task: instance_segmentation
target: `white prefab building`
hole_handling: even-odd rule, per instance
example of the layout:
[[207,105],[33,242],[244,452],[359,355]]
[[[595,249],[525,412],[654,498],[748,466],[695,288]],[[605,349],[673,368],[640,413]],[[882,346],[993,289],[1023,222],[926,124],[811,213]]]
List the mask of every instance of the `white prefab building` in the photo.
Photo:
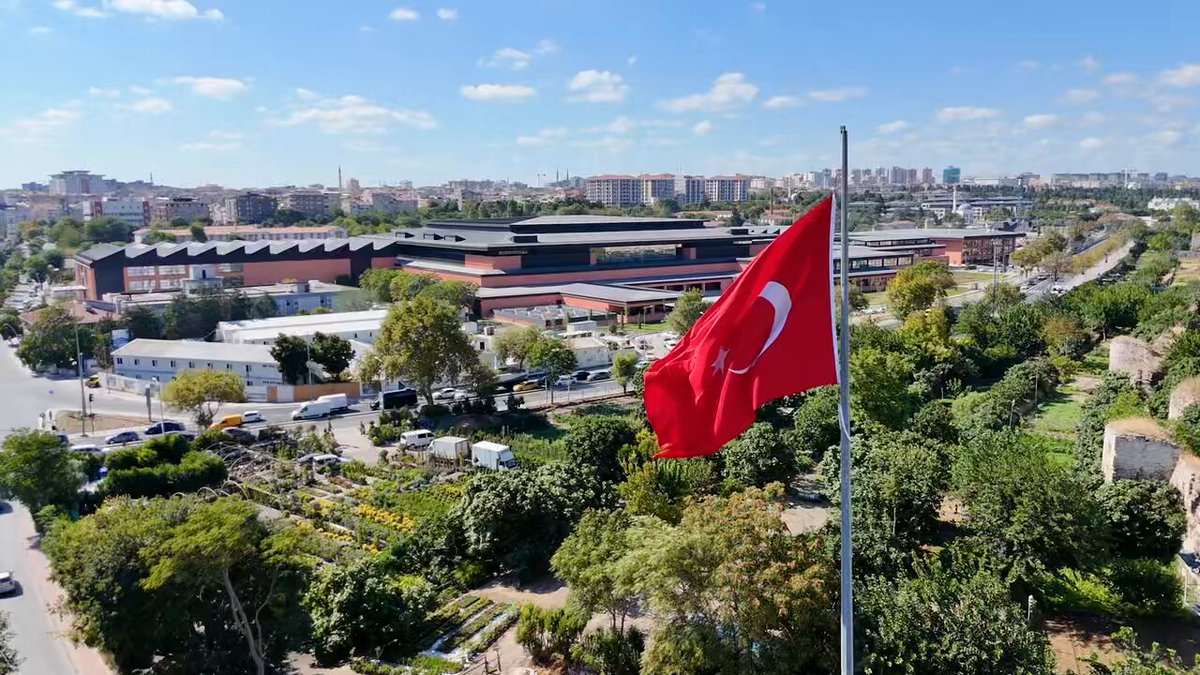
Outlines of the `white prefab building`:
[[608,344],[601,340],[593,337],[580,337],[567,339],[568,345],[576,357],[577,367],[582,368],[588,368],[607,365],[611,364],[613,351],[609,348]]
[[258,386],[284,383],[277,363],[270,353],[270,347],[265,345],[176,340],[136,339],[112,352],[115,373],[120,376],[150,381],[157,377],[160,382],[171,381],[180,371],[204,369],[234,372],[242,378],[247,386]]
[[280,334],[299,337],[309,340],[318,332],[372,345],[378,337],[388,310],[368,310],[364,311],[332,313],[220,322],[216,331],[216,339],[228,343],[271,345],[277,340]]

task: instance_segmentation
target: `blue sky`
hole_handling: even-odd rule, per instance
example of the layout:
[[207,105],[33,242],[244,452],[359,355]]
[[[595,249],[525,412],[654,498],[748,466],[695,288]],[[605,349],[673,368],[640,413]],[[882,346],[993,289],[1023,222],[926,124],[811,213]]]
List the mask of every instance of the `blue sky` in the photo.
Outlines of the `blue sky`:
[[464,176],[534,181],[542,173],[660,172],[780,174],[826,167],[836,163],[838,124],[850,126],[852,166],[961,166],[966,173],[1139,170],[1199,174],[1200,12],[1193,0],[1159,0],[1140,7],[1108,0],[988,3],[756,2],[701,0],[580,1],[350,0],[0,0],[0,63],[7,64],[0,102],[0,186],[10,186],[66,168],[85,168],[124,180],[154,176],[158,183],[189,186],[210,182],[235,187],[336,182],[337,166],[366,185],[409,179],[423,185]]

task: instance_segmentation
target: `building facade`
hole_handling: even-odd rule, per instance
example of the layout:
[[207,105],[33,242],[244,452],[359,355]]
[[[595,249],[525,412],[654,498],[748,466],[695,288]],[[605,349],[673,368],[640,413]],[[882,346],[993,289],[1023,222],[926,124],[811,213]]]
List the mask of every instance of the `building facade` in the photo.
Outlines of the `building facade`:
[[319,190],[298,190],[283,194],[278,201],[278,208],[294,211],[306,217],[313,217],[332,213],[335,209],[340,207],[341,198],[339,193]]
[[184,197],[172,197],[168,198],[159,198],[152,201],[149,206],[151,223],[166,223],[176,218],[181,218],[187,221],[210,218],[209,209],[207,205],[192,198]]
[[283,380],[278,364],[271,355],[269,346],[181,340],[135,339],[112,352],[114,372],[118,375],[141,380],[168,382],[185,370],[208,370],[232,372],[241,377],[247,386],[282,384]]
[[276,209],[276,200],[272,197],[256,193],[247,193],[228,198],[224,202],[224,209],[225,221],[231,224],[257,224],[262,223],[274,216]]
[[50,194],[62,196],[73,195],[102,195],[106,190],[106,182],[102,175],[93,174],[83,170],[69,170],[51,176],[49,186]]
[[[347,230],[339,226],[325,225],[326,226],[298,227],[209,226],[203,229],[208,241],[214,242],[237,241],[290,241],[313,240],[344,239],[348,238]],[[177,228],[171,229],[163,228],[156,231],[170,235],[175,238],[175,243],[193,242],[193,235],[190,229]],[[134,232],[134,243],[141,243],[145,237],[156,230],[142,229]]]
[[713,176],[705,179],[705,197],[711,202],[737,202],[749,199],[750,187],[750,178],[746,176]]
[[961,181],[961,169],[954,166],[947,166],[942,173],[942,184],[949,185],[959,184]]
[[147,226],[149,221],[149,210],[147,201],[143,198],[127,198],[105,197],[101,199],[86,200],[81,204],[83,220],[87,222],[103,217],[109,217],[121,220],[136,230]]
[[627,175],[604,175],[588,178],[586,192],[588,201],[601,203],[607,206],[634,206],[642,203],[642,182],[633,176]]

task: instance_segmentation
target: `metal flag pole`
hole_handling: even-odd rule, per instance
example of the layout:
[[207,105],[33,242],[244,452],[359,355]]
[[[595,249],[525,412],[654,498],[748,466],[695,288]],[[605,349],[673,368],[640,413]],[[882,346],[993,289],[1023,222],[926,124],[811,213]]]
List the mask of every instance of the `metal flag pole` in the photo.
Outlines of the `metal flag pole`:
[[852,570],[851,493],[850,383],[848,362],[849,354],[849,293],[848,180],[848,134],[845,125],[840,128],[842,148],[842,160],[840,218],[841,253],[840,258],[840,287],[841,303],[839,349],[840,419],[841,540],[840,544],[841,570],[840,592],[841,600],[841,675],[854,675],[854,636]]

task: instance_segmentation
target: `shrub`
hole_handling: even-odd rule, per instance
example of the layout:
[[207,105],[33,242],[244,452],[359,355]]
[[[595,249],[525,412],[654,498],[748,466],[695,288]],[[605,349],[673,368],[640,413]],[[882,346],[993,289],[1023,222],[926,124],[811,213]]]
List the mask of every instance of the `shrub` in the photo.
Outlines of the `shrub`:
[[1182,607],[1183,589],[1181,580],[1170,564],[1164,564],[1158,561],[1149,559],[1116,560],[1110,567],[1105,580],[1106,584],[1121,600],[1126,607],[1125,611],[1133,615],[1170,615],[1175,613]]
[[535,663],[547,665],[553,662],[557,657],[569,662],[572,648],[578,640],[587,622],[587,618],[566,609],[543,609],[531,604],[526,604],[521,609],[517,627],[516,639],[529,653]]
[[192,492],[206,486],[220,485],[227,477],[227,467],[219,457],[207,452],[192,451],[185,454],[179,464],[163,464],[111,470],[103,485],[105,495],[128,495],[134,497],[166,496],[178,492]]
[[1200,403],[1194,403],[1186,408],[1181,417],[1175,424],[1174,435],[1185,447],[1194,453],[1200,454]]

